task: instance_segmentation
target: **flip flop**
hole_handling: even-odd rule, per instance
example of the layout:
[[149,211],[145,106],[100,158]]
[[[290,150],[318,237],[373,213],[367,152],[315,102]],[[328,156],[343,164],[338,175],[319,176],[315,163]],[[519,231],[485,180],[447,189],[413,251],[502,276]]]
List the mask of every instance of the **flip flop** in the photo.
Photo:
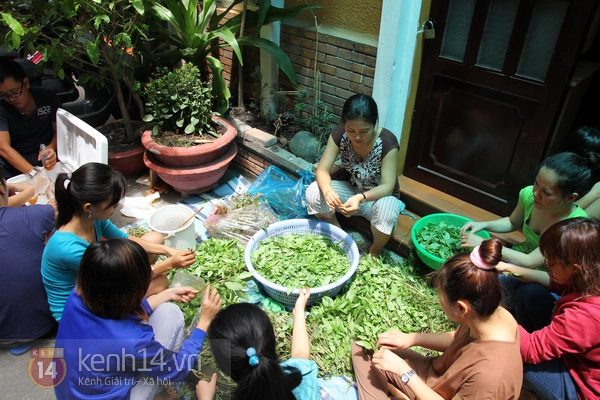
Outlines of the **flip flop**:
[[27,352],[33,347],[36,345],[36,341],[29,341],[31,342],[27,342],[13,346],[9,351],[10,351],[10,353],[16,356],[21,355]]

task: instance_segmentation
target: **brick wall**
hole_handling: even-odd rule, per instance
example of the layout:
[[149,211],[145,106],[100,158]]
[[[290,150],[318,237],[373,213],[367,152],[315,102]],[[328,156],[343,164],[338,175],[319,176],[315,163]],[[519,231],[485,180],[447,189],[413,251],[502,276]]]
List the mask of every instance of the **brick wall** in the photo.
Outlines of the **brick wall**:
[[[331,122],[337,124],[340,120],[341,109],[346,99],[356,93],[360,93],[372,95],[377,48],[335,36],[319,33],[318,38],[317,69],[321,75],[321,99],[333,115]],[[314,83],[314,65],[317,36],[316,31],[282,24],[281,31],[281,47],[291,59],[297,76],[300,89],[312,91]],[[247,141],[242,136],[237,138],[238,154],[233,162],[237,168],[253,178],[271,164],[277,165],[293,176],[298,168],[304,171],[306,162],[275,146],[269,147],[269,151],[262,146]],[[247,108],[253,103],[260,103],[260,84],[252,79],[252,74],[260,63],[259,49],[243,48],[244,72],[244,99]],[[233,105],[237,105],[238,61],[234,61],[231,48],[220,49],[220,59],[224,67],[224,77],[229,82]],[[293,90],[292,85],[284,74],[280,73],[280,90]]]
[[[332,35],[319,33],[318,38],[317,69],[321,75],[321,100],[327,105],[328,109],[334,116],[331,122],[338,124],[344,101],[353,94],[360,93],[372,95],[377,48]],[[314,83],[313,75],[317,34],[314,29],[305,29],[282,24],[281,29],[281,47],[291,59],[297,76],[300,88],[312,92]],[[244,66],[244,97],[246,106],[252,103],[259,103],[260,86],[251,76],[260,62],[259,51],[255,49],[245,48],[243,52]],[[221,49],[220,54],[221,61],[224,66],[224,75],[230,84],[230,89],[232,96],[232,104],[236,105],[237,101],[238,62],[232,60],[232,49]],[[281,90],[294,90],[286,76],[280,72],[280,80],[279,84]]]
[[[318,51],[316,55],[317,69],[321,74],[321,100],[325,102],[334,115],[332,122],[339,123],[339,118],[343,104],[347,98],[356,93],[372,95],[377,47],[357,43],[350,40],[330,35],[319,33],[318,38]],[[298,82],[302,89],[312,90],[314,82],[313,75],[317,34],[314,30],[303,29],[282,24],[281,35],[281,46],[291,59],[298,77]]]

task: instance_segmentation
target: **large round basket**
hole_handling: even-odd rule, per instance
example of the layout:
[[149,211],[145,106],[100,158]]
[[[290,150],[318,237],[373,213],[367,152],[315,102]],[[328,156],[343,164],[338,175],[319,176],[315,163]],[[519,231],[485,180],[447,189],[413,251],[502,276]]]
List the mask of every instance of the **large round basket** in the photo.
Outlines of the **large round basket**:
[[[446,260],[430,253],[421,246],[417,239],[417,233],[429,224],[439,224],[440,222],[444,222],[448,225],[458,226],[460,228],[471,219],[459,215],[446,213],[436,213],[434,214],[430,214],[419,219],[413,226],[411,230],[411,238],[417,254],[418,256],[426,265],[435,270],[439,270]],[[491,237],[487,231],[480,231],[476,234],[488,240]]]
[[308,306],[316,304],[325,296],[333,297],[339,292],[343,285],[353,276],[357,269],[359,260],[359,254],[357,246],[351,236],[332,224],[315,220],[303,219],[292,219],[274,223],[267,228],[256,232],[246,245],[244,258],[247,269],[252,273],[254,278],[262,287],[267,295],[280,302],[289,309],[293,308],[299,293],[296,287],[289,295],[287,288],[269,281],[259,274],[252,265],[251,255],[254,250],[259,247],[262,240],[275,236],[282,236],[288,234],[313,234],[326,236],[334,242],[339,244],[346,254],[350,262],[350,266],[347,272],[338,280],[325,286],[310,289],[310,297],[307,302]]

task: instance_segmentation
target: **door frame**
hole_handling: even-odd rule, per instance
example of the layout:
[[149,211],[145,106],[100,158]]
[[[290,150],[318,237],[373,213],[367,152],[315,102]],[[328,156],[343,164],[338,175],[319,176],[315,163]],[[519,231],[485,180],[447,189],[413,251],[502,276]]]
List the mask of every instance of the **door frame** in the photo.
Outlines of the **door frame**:
[[423,32],[421,27],[428,18],[431,0],[383,0],[382,12],[378,42],[374,81],[373,96],[378,105],[379,115],[379,125],[387,128],[396,135],[400,143],[398,174],[402,174],[411,126],[411,117],[415,102],[420,70]]

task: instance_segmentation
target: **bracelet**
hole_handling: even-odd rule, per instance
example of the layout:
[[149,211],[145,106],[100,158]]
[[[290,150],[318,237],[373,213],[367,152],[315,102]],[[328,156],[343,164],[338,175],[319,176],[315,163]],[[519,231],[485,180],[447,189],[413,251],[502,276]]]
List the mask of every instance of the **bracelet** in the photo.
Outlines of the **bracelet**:
[[364,194],[366,193],[361,193],[361,194],[363,197],[363,201],[366,201],[367,199],[366,195]]
[[151,265],[151,273],[152,279],[156,278],[156,275],[154,271],[155,267],[154,265]]

